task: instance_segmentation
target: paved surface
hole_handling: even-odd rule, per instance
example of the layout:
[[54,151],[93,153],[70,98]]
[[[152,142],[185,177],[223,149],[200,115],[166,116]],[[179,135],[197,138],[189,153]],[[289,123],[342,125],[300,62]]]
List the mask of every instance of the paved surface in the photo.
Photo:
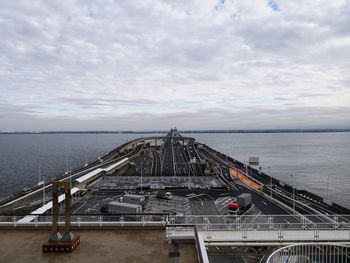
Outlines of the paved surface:
[[202,176],[204,175],[203,168],[198,162],[200,161],[200,159],[195,148],[193,144],[189,144],[188,146],[187,144],[187,152],[191,160],[195,160],[197,162],[191,164],[194,175],[198,176]]
[[183,147],[177,140],[174,144],[174,148],[175,164],[176,175],[179,176],[185,176],[189,174],[189,162],[186,157],[183,151]]
[[[202,189],[219,188],[223,188],[226,186],[220,180],[215,177],[211,176],[196,177],[180,176],[173,177],[165,176],[159,177],[147,176],[149,177],[143,176],[142,179],[142,185],[144,189],[158,189],[174,188],[182,189],[180,188]],[[141,177],[129,176],[122,176],[118,177],[106,177],[92,185],[90,185],[90,189],[100,189],[98,190],[109,189],[111,190],[116,189],[136,189],[140,188]]]
[[[324,214],[348,214],[349,210],[343,207],[331,205],[324,203],[322,198],[314,194],[307,191],[295,189],[293,190],[292,186],[286,184],[274,178],[272,178],[266,174],[260,171],[249,166],[248,167],[243,163],[233,159],[229,157],[206,146],[205,145],[202,149],[201,153],[206,155],[206,152],[216,157],[215,160],[221,162],[223,161],[231,166],[248,173],[249,176],[257,180],[265,185],[273,185],[273,188],[278,191],[274,191],[272,196],[276,199],[285,204],[291,207],[293,206],[291,200],[294,198],[302,203],[306,204],[313,209],[319,211]],[[313,214],[314,212],[304,206],[297,204],[295,208],[299,213],[304,214]],[[265,193],[269,194],[270,190],[268,187],[264,187]],[[322,222],[322,219],[318,218],[314,218],[314,222]],[[293,192],[295,192],[295,198],[293,193]]]
[[[46,242],[50,234],[50,231],[40,230],[0,230],[0,262],[15,263],[29,262],[68,263],[77,263],[81,262],[88,263],[93,263],[97,262],[102,263],[106,262],[131,263],[141,263],[145,262],[160,263],[169,263],[173,262],[169,256],[169,252],[174,251],[172,247],[165,239],[165,232],[162,230],[97,230],[75,231],[74,233],[80,235],[81,242],[77,249],[72,253],[62,254],[43,254],[41,251],[42,244]],[[197,257],[194,244],[184,244],[179,246],[180,254],[180,263],[197,263]]]
[[153,163],[152,170],[152,175],[155,176],[161,176],[161,164],[160,153],[159,155],[158,151],[154,150],[152,152]]
[[134,160],[135,166],[133,167],[131,167],[126,171],[125,176],[140,176],[142,170],[142,176],[150,176],[152,173],[152,165],[153,159],[152,152],[150,151],[146,151],[145,154],[138,157]]

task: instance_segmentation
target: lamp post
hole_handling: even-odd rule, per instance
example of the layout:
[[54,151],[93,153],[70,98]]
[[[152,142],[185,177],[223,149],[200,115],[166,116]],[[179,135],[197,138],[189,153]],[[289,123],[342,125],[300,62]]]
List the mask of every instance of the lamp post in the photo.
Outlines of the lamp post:
[[45,175],[43,175],[43,205],[45,205],[46,200],[45,185]]
[[[297,212],[295,210],[295,181],[294,179],[292,184],[293,194],[293,213]],[[291,177],[294,178],[294,176],[295,175],[291,174]]]
[[[270,177],[270,195],[272,198],[272,177],[270,173],[269,174],[268,176]],[[271,168],[269,165],[267,168],[269,171],[270,172],[271,172]]]
[[191,188],[190,183],[190,169],[191,163],[187,163],[189,164],[188,167],[189,168],[188,171],[188,188],[190,189]]
[[141,162],[140,166],[141,164],[141,184],[140,182],[141,192],[142,190],[142,180],[143,166],[143,162]]
[[272,178],[270,175],[270,195],[272,198]]

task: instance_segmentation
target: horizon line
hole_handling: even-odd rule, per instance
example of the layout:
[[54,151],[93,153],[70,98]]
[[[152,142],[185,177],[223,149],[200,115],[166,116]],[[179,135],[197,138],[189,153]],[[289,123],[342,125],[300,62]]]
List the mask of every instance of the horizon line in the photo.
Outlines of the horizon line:
[[[291,133],[324,132],[350,132],[350,128],[273,128],[269,129],[189,129],[179,130],[180,133]],[[0,131],[0,134],[73,134],[122,134],[127,134],[154,133],[165,133],[169,130],[163,129],[155,129],[153,130],[81,130],[83,131],[75,130],[69,130],[37,131]]]

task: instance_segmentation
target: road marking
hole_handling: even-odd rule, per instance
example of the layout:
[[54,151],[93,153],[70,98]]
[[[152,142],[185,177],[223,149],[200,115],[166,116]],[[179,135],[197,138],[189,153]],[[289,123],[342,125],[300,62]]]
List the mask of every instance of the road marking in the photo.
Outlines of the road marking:
[[86,200],[81,206],[76,209],[73,213],[74,214],[88,202]]
[[268,204],[266,202],[262,200],[262,202],[265,206],[266,205]]

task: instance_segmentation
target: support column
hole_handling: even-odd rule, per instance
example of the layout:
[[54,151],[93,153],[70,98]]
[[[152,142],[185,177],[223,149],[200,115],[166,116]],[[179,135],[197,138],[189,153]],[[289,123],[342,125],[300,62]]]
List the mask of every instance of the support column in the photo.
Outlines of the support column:
[[65,192],[65,232],[62,241],[71,241],[75,238],[72,232],[71,231],[71,220],[70,215],[71,197],[71,189],[69,186],[68,190],[66,187]]
[[[71,197],[71,187],[70,182],[63,181],[53,182],[52,204],[53,202],[52,215],[52,233],[47,244],[43,244],[42,250],[44,253],[51,252],[71,252],[80,244],[80,239],[79,235],[75,236],[73,234],[71,231],[71,219],[70,215]],[[59,191],[62,186],[65,194],[64,206],[65,222],[65,231],[63,239],[58,230],[59,206],[58,199],[59,195]]]
[[58,230],[58,222],[59,210],[58,195],[58,191],[59,185],[57,184],[53,184],[52,203],[53,201],[52,216],[52,232],[49,242],[57,242],[61,240],[62,238],[62,237]]

